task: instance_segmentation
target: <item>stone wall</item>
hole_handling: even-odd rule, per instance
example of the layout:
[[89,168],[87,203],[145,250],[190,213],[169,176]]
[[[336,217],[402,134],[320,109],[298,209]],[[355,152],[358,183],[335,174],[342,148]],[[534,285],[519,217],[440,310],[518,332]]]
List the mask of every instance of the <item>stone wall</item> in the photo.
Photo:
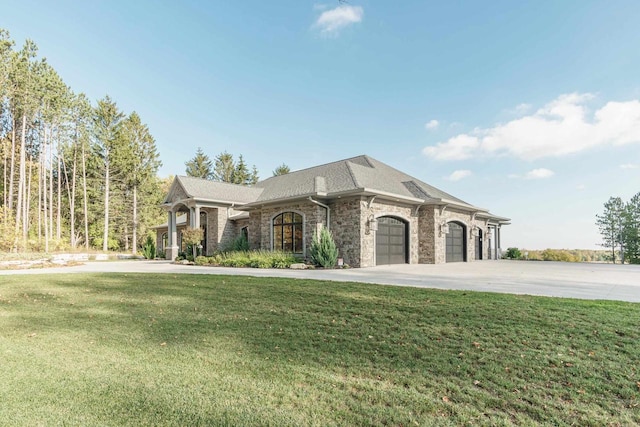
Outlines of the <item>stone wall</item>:
[[432,206],[422,206],[418,212],[418,222],[419,232],[418,230],[419,247],[418,251],[419,263],[430,264],[434,264],[436,261],[436,238],[438,238],[439,229],[436,225],[435,216],[435,208]]
[[360,196],[355,198],[339,199],[329,204],[331,208],[331,230],[339,252],[339,257],[343,258],[344,262],[353,267],[359,267],[364,266],[362,263],[362,237],[364,233],[364,223],[363,219],[365,202]]

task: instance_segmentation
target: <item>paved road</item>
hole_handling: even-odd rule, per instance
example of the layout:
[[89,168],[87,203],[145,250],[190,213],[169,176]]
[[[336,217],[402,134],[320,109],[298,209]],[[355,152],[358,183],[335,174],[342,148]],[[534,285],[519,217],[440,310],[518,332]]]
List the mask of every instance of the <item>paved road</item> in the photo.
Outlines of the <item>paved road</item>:
[[28,270],[0,270],[0,275],[31,274],[85,273],[101,272],[187,274],[246,275],[260,277],[282,277],[342,281],[348,281],[444,289],[466,290],[588,299],[603,299],[640,302],[640,266],[599,264],[511,261],[502,260],[434,265],[399,265],[343,270],[302,270],[244,269],[177,265],[164,261],[137,261],[89,262],[79,266]]

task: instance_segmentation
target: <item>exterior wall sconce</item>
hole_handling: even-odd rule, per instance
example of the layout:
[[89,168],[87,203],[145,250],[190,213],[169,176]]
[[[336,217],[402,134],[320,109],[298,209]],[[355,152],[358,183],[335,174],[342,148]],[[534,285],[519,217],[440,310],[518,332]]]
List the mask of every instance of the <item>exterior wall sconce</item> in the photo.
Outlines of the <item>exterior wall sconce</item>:
[[442,223],[440,227],[440,235],[441,237],[449,233],[449,227],[448,223]]

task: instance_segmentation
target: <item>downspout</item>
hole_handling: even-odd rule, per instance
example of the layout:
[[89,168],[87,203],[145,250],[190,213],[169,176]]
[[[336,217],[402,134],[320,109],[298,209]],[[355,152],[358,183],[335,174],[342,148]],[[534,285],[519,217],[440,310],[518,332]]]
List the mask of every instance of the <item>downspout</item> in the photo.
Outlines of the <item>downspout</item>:
[[327,205],[315,200],[310,196],[308,197],[309,201],[326,209],[326,221],[327,225],[326,227],[329,231],[330,229],[330,207]]

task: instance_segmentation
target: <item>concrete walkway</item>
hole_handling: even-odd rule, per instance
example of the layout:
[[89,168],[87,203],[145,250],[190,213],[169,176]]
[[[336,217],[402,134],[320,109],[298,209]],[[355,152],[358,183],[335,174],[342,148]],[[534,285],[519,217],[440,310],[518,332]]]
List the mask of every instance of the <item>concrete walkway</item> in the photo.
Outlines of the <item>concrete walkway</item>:
[[349,281],[430,288],[479,291],[586,299],[602,299],[640,302],[640,266],[630,265],[511,261],[502,260],[434,265],[397,265],[345,270],[286,270],[189,266],[173,264],[166,261],[140,261],[88,262],[80,266],[25,270],[0,270],[0,275],[20,275],[73,273],[144,273],[242,275],[260,277],[279,277],[341,281]]

